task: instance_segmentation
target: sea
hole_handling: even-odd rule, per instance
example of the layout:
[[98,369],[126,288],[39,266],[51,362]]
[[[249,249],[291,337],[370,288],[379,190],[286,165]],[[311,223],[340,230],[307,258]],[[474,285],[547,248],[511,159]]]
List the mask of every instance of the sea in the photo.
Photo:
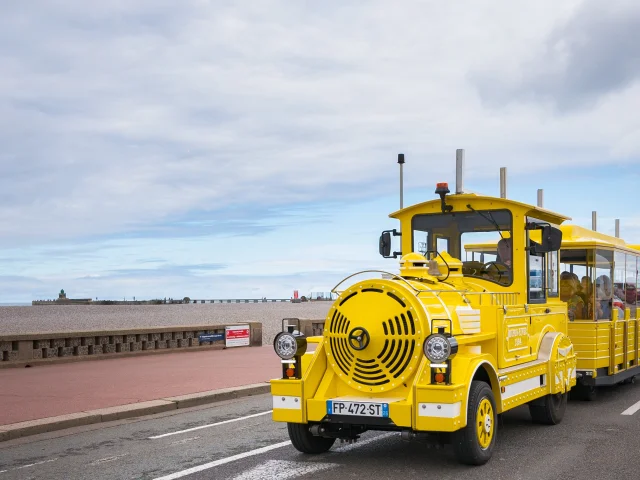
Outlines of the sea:
[[263,343],[270,343],[275,335],[282,330],[282,320],[286,318],[315,319],[325,319],[333,304],[332,300],[311,302],[293,303],[288,302],[229,304],[119,305],[42,305],[0,304],[0,335],[8,335],[67,332],[112,331],[145,327],[205,326],[249,322],[261,322],[263,327]]

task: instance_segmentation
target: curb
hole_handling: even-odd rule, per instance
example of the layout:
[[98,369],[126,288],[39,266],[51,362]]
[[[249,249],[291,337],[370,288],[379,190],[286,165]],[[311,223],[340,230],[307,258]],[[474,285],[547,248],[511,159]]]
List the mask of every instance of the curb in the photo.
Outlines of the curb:
[[5,425],[0,425],[0,442],[38,434],[56,431],[81,426],[149,415],[175,410],[216,403],[222,401],[270,392],[270,382],[234,387],[214,390],[123,405],[46,418]]

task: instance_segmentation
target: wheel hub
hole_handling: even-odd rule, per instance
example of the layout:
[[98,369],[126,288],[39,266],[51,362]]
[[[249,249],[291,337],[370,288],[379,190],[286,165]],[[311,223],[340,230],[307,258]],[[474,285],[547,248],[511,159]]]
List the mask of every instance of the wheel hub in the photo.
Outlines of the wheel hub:
[[485,431],[487,434],[491,432],[491,429],[492,421],[491,417],[487,414],[488,415],[485,415],[484,423],[484,427]]

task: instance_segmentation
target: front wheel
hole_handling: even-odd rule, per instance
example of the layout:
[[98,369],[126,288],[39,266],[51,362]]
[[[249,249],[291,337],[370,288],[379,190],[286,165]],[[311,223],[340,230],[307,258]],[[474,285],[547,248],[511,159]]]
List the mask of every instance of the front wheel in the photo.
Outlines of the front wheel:
[[554,425],[559,424],[562,420],[566,409],[569,392],[564,393],[550,394],[545,396],[537,402],[533,402],[529,405],[530,415],[535,423],[550,425]]
[[479,381],[473,381],[470,389],[467,408],[467,426],[453,433],[452,440],[455,456],[459,462],[470,465],[484,465],[491,457],[495,446],[497,434],[497,419],[495,399],[491,388],[487,383]]
[[300,452],[310,454],[318,454],[328,451],[333,445],[335,441],[335,438],[328,438],[311,435],[308,424],[288,423],[287,426],[290,439],[294,447]]

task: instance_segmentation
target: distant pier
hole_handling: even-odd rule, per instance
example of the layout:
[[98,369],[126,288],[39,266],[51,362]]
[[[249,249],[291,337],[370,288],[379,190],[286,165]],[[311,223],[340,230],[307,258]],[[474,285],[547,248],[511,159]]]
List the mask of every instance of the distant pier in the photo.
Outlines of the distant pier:
[[270,299],[265,297],[261,298],[219,299],[193,299],[186,297],[179,299],[170,298],[146,300],[94,300],[90,298],[76,299],[67,298],[66,294],[62,288],[56,300],[33,300],[31,305],[148,305],[193,304],[208,304],[225,303],[229,304],[256,303],[300,303],[305,302],[328,301],[334,300],[333,296],[330,292],[312,293],[309,297],[303,296],[299,298],[295,290],[293,298],[280,298]]

